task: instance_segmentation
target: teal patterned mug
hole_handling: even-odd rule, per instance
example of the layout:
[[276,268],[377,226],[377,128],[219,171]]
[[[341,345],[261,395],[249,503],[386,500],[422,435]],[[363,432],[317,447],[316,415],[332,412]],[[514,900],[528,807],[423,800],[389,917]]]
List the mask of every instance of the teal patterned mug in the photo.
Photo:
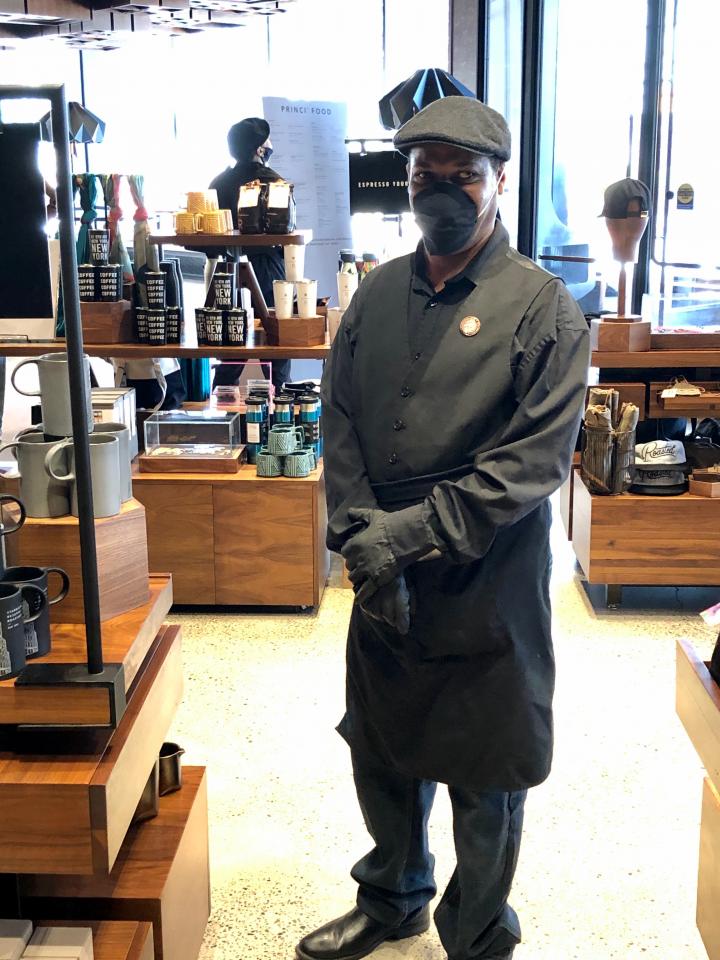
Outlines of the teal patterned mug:
[[262,477],[278,477],[283,475],[283,465],[282,458],[270,452],[267,447],[263,447],[257,454],[257,459],[256,463],[257,469],[257,476]]
[[284,462],[284,475],[287,477],[307,477],[311,470],[310,461],[307,453],[303,450],[296,450],[286,456]]
[[283,424],[275,424],[270,430],[268,441],[268,447],[270,452],[276,455],[284,456],[293,452],[301,448],[304,442],[304,433],[301,427]]

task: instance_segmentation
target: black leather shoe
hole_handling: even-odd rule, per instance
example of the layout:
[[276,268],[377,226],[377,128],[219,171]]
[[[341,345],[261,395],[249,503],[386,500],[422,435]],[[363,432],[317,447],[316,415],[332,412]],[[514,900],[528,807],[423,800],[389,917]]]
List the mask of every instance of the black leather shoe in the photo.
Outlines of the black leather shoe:
[[357,908],[319,928],[302,939],[296,948],[296,955],[299,960],[357,960],[368,955],[384,942],[405,939],[425,932],[430,926],[429,908],[426,906],[400,925],[393,927],[385,925],[363,913]]

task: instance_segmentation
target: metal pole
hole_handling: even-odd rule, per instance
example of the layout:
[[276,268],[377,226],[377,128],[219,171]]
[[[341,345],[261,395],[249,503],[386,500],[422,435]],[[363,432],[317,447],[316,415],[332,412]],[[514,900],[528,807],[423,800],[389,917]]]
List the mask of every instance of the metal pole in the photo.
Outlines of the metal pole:
[[89,674],[102,673],[104,666],[103,661],[95,532],[87,419],[87,398],[83,354],[83,343],[77,275],[77,270],[69,147],[69,136],[64,86],[60,85],[50,91],[53,135],[57,164],[57,195],[61,257],[61,272],[71,404],[82,572],[88,669]]

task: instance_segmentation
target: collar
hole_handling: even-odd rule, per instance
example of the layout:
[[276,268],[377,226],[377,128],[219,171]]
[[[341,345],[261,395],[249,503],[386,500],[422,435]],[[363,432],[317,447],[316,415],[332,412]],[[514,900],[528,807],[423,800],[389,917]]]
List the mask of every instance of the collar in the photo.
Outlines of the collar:
[[[488,260],[497,249],[503,246],[509,246],[509,234],[498,218],[493,232],[486,243],[475,256],[459,273],[445,281],[445,288],[455,284],[470,284],[474,289],[480,282]],[[423,243],[421,239],[416,250],[413,263],[413,289],[426,290],[430,286],[427,274],[427,267]]]

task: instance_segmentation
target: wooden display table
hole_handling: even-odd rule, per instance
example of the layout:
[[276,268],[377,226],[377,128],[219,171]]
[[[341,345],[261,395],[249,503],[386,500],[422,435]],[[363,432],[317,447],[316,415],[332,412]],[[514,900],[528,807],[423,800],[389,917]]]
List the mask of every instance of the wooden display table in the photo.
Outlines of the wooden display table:
[[[650,496],[627,494],[616,496],[596,496],[591,494],[582,480],[579,470],[574,470],[573,476],[572,523],[572,544],[578,560],[589,583],[611,585],[720,585],[720,500],[685,493],[679,496]],[[611,591],[611,597],[619,599],[617,591]]]
[[706,666],[687,641],[679,641],[677,645],[676,702],[677,712],[707,772],[703,790],[697,901],[697,925],[710,960],[720,960],[720,917],[717,906],[720,895],[720,689],[714,682]]
[[110,876],[89,878],[54,876],[21,879],[22,910],[30,917],[131,919],[152,922],[156,960],[193,960],[197,957],[210,911],[207,814],[207,784],[204,767],[184,767],[181,791],[160,799],[159,817],[130,829]]
[[134,474],[133,483],[134,496],[146,507],[150,564],[154,568],[172,572],[175,603],[199,605],[317,606],[320,602],[331,563],[325,544],[327,518],[322,465],[307,478],[257,478],[255,466],[244,465],[237,474]]

